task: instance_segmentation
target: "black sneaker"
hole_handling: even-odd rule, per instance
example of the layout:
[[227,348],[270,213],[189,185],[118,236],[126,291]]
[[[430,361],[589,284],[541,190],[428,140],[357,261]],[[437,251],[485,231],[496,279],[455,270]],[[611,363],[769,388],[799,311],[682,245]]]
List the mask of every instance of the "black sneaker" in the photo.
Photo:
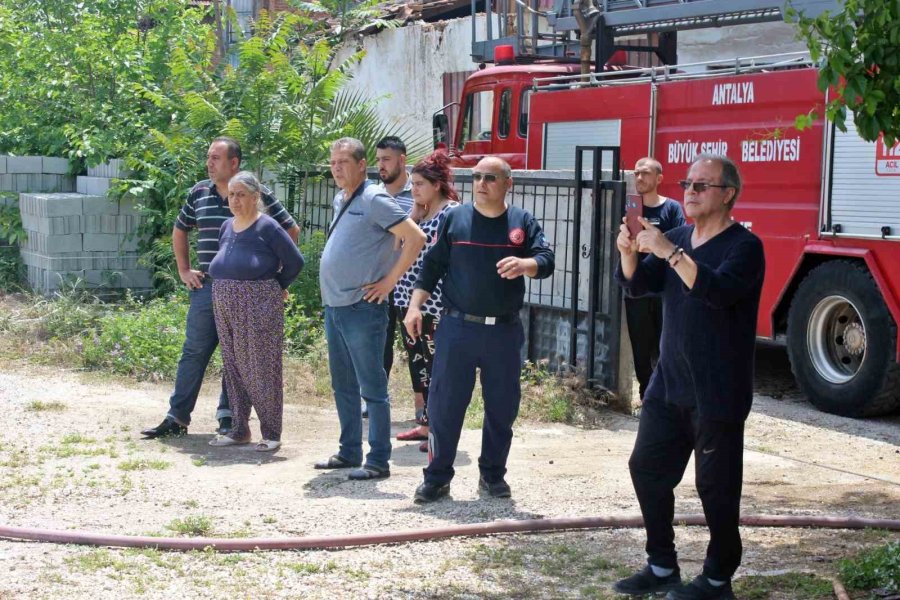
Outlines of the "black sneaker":
[[142,430],[141,434],[149,439],[165,437],[183,436],[187,434],[187,430],[188,428],[167,417],[161,424],[155,427]]
[[618,593],[629,595],[639,596],[672,590],[681,585],[680,570],[676,567],[672,574],[665,577],[658,577],[652,571],[650,565],[646,565],[640,572],[618,581],[613,586],[613,590]]
[[680,586],[671,590],[666,596],[666,600],[734,600],[735,598],[730,581],[726,581],[722,586],[713,586],[709,581],[707,577],[703,575],[699,575],[688,584]]
[[450,487],[450,483],[442,484],[438,484],[426,481],[419,485],[416,490],[414,496],[414,502],[418,504],[433,502],[443,497],[448,495]]
[[493,482],[488,482],[482,477],[480,477],[478,485],[479,491],[485,493],[494,498],[511,498],[511,488],[504,479]]
[[218,420],[219,426],[216,431],[217,434],[222,435],[227,435],[231,430],[233,426],[233,421],[232,417],[224,417]]

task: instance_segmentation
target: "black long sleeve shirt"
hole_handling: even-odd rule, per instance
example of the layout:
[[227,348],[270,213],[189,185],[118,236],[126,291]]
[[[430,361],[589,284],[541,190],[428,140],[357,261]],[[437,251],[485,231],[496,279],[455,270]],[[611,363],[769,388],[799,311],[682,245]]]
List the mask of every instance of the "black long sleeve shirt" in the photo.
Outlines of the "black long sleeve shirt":
[[664,234],[676,245],[682,247],[697,265],[697,276],[693,287],[688,289],[673,268],[652,254],[640,262],[631,280],[625,280],[620,264],[615,277],[631,297],[662,293],[664,314],[659,359],[644,396],[644,402],[663,402],[698,409],[701,418],[715,421],[738,422],[745,420],[751,408],[753,391],[754,350],[758,309],[765,268],[763,248],[760,239],[739,224],[734,224],[696,249],[691,246],[692,225],[676,228]]
[[441,280],[443,306],[469,314],[481,316],[503,316],[518,312],[523,307],[525,288],[524,277],[503,280],[497,273],[497,262],[506,257],[534,258],[538,266],[537,278],[547,278],[554,272],[554,253],[547,242],[538,221],[526,210],[511,206],[500,216],[493,218],[487,217],[476,211],[471,203],[451,209],[438,233],[438,240],[425,256],[415,287],[431,293]]

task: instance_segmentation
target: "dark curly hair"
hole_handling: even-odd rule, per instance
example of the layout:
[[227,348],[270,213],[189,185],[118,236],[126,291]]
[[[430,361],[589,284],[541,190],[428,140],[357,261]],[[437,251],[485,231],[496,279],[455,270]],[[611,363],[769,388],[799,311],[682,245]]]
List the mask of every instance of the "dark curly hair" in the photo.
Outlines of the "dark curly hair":
[[436,150],[435,152],[418,162],[412,170],[412,174],[417,174],[433,184],[439,184],[441,195],[455,201],[459,201],[459,197],[453,185],[453,175],[449,165],[449,157],[445,150]]

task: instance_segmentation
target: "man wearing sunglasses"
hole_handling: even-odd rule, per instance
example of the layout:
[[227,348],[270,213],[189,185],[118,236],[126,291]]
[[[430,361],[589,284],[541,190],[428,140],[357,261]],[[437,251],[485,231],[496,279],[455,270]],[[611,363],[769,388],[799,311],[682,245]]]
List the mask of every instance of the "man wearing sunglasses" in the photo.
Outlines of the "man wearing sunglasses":
[[[633,240],[623,223],[616,242],[622,259],[616,276],[629,297],[662,294],[664,315],[660,357],[645,393],[639,428],[629,467],[646,530],[648,563],[643,570],[614,584],[616,592],[639,596],[668,590],[668,600],[713,600],[734,598],[730,581],[741,561],[742,546],[738,528],[740,508],[744,422],[751,408],[756,320],[765,267],[761,240],[730,217],[742,185],[736,165],[726,156],[701,154],[694,160],[682,185],[686,215],[695,222],[664,233],[644,219],[639,220],[644,228]],[[681,479],[692,453],[695,459],[695,481],[711,535],[702,572],[688,584],[682,584],[674,541],[674,489]],[[639,252],[649,254],[639,261]]]
[[[625,297],[625,310],[629,336],[631,342],[635,373],[639,386],[639,395],[643,399],[655,362],[658,358],[660,339],[662,328],[662,302],[660,296],[646,296],[638,298]],[[643,206],[641,216],[664,233],[686,223],[681,207],[677,201],[658,194],[658,187],[663,181],[662,165],[650,156],[637,161],[634,171],[636,191],[641,195]]]
[[521,350],[525,334],[518,314],[524,303],[524,277],[547,278],[554,272],[554,255],[536,219],[525,210],[508,204],[505,199],[513,184],[509,165],[500,158],[489,157],[481,160],[472,172],[474,203],[461,205],[449,213],[439,233],[438,241],[425,256],[422,270],[418,277],[404,324],[412,338],[420,336],[422,319],[420,308],[441,280],[444,314],[435,335],[435,352],[429,395],[429,465],[424,471],[424,481],[416,490],[414,498],[417,503],[433,502],[448,494],[454,471],[453,467],[464,418],[474,388],[476,368],[480,369],[484,406],[482,449],[478,462],[480,474],[478,491],[495,498],[509,498],[512,490],[505,480],[507,461],[520,400]]

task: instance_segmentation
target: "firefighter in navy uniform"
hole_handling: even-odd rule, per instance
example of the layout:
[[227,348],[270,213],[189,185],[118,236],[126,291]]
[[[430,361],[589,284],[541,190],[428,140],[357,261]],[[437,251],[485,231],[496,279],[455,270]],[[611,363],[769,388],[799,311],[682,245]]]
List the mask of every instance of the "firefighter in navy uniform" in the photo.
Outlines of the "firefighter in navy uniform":
[[520,399],[521,350],[525,336],[518,314],[523,305],[525,288],[523,277],[546,278],[554,272],[554,256],[536,219],[525,210],[507,205],[505,198],[513,184],[509,165],[500,158],[488,157],[480,161],[473,171],[474,203],[460,206],[450,212],[441,228],[438,241],[425,257],[422,271],[419,275],[404,324],[411,336],[418,337],[421,325],[421,307],[439,280],[442,286],[444,314],[435,336],[435,353],[429,395],[429,465],[424,471],[424,481],[415,492],[416,503],[432,502],[447,495],[465,413],[474,388],[476,368],[480,369],[484,403],[484,417],[481,455],[478,461],[480,473],[479,490],[493,497],[504,498],[512,495],[505,479],[506,465],[512,438],[512,426],[518,412]]

